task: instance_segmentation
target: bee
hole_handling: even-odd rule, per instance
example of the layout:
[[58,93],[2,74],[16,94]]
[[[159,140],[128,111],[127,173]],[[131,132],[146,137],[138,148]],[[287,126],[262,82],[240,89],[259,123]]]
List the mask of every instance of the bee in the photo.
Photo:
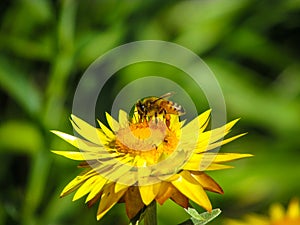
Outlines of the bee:
[[168,98],[174,94],[173,92],[169,92],[159,97],[153,96],[148,97],[138,100],[132,110],[132,116],[135,112],[136,113],[140,116],[139,117],[140,122],[150,120],[153,116],[157,121],[157,117],[162,114],[165,120],[166,120],[166,124],[169,129],[170,123],[170,115],[176,115],[180,116],[184,114],[185,114],[185,112],[182,106],[178,104],[168,100],[166,99]]

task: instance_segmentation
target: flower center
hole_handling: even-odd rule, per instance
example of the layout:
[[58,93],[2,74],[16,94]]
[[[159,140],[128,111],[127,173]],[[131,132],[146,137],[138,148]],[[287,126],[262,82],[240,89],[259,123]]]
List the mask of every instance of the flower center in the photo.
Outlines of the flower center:
[[175,130],[169,129],[166,125],[163,120],[157,118],[149,121],[144,121],[140,123],[131,123],[127,126],[117,131],[116,138],[116,148],[118,152],[123,153],[129,154],[133,157],[139,156],[144,159],[147,164],[150,165],[155,164],[161,160],[165,159],[169,155],[176,149],[179,139],[178,135]]

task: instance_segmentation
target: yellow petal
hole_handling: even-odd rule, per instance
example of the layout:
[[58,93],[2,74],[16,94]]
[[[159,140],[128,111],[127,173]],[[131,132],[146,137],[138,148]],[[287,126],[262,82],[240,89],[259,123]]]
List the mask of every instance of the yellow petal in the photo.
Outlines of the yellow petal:
[[91,191],[93,187],[93,185],[98,178],[99,180],[99,176],[94,176],[92,177],[87,180],[79,187],[74,196],[72,200],[72,201],[76,201],[78,199],[82,197]]
[[[206,128],[209,121],[209,118],[211,110],[208,110],[197,117],[190,122],[185,126],[182,129],[182,136],[181,141],[183,141],[188,143],[192,140],[196,140],[195,143],[194,144],[195,146],[197,142],[201,140],[202,136],[202,133],[205,129]],[[200,140],[197,141],[197,139],[198,139]]]
[[68,151],[51,151],[54,153],[65,157],[73,160],[77,160],[81,161],[86,160],[94,160],[99,158],[99,154],[93,153],[82,152]]
[[211,144],[210,143],[206,150],[207,151],[214,149],[218,147],[226,144],[236,139],[245,135],[247,134],[246,133],[240,134],[235,136],[221,141]]
[[102,121],[97,120],[99,124],[101,129],[106,136],[110,139],[113,140],[115,137],[114,133],[101,122]]
[[218,153],[215,158],[214,161],[216,163],[220,163],[229,162],[235,160],[253,156],[252,154],[248,154],[234,153]]
[[100,150],[102,145],[98,145],[90,142],[65,133],[58,131],[50,131],[61,138],[67,142],[75,147],[85,151],[99,151],[99,147],[100,148]]
[[206,132],[202,133],[199,139],[199,142],[196,148],[202,151],[207,151],[206,146],[209,144],[211,144],[221,139],[226,135],[228,134],[230,130],[235,124],[239,119],[237,119],[235,120],[230,122],[223,126]]
[[108,113],[106,113],[106,118],[109,126],[112,130],[113,131],[116,133],[120,128],[120,126],[118,122]]
[[100,166],[95,167],[96,172],[97,171],[104,176],[111,180],[115,181],[120,179],[121,180],[125,182],[121,182],[124,183],[128,184],[123,180],[127,178],[127,177],[122,178],[126,173],[132,169],[132,166],[127,165],[126,163],[130,161],[132,159],[125,157],[124,156],[124,160],[120,160],[119,162],[117,159],[113,158],[107,160],[102,164],[98,165]]
[[235,160],[253,156],[254,155],[249,154],[233,153],[203,153],[201,154],[193,154],[190,159],[192,161],[196,161],[201,163],[200,169],[202,170],[210,164],[213,163],[220,163],[229,162]]
[[249,215],[245,217],[245,221],[240,221],[236,220],[228,219],[225,220],[225,224],[232,225],[269,225],[271,224],[269,220],[266,218],[261,216],[253,215]]
[[95,182],[90,192],[85,201],[86,202],[88,202],[95,197],[98,193],[102,191],[103,186],[109,182],[106,178],[99,175],[98,179]]
[[210,109],[202,113],[198,116],[199,123],[203,125],[205,125],[208,121],[210,117],[211,112],[212,110]]
[[159,191],[156,197],[156,201],[161,205],[168,199],[170,198],[172,194],[174,189],[175,189],[173,185],[171,183],[167,182],[161,182],[160,190]]
[[154,200],[158,193],[160,188],[161,182],[159,182],[157,183],[145,186],[139,186],[139,189],[142,200],[146,206],[147,205],[148,205]]
[[185,126],[182,129],[185,131],[194,131],[195,133],[195,129],[193,128],[197,127],[198,128],[197,131],[201,130],[202,132],[205,129],[208,124],[209,119],[211,111],[212,110],[208,110],[201,114],[190,122]]
[[223,132],[223,135],[225,130],[225,135],[229,133],[231,129],[240,119],[238,119],[240,118],[236,119],[232,121],[231,121],[223,126],[219,128],[218,128],[212,130],[214,134],[221,134],[221,136]]
[[51,152],[55,153],[56,154],[60,155],[73,160],[77,160],[81,161],[85,160],[83,156],[82,152],[66,151],[58,151],[52,150]]
[[183,168],[185,170],[199,170],[200,168],[201,161],[203,160],[204,154],[192,154],[186,163]]
[[183,167],[184,170],[198,171],[213,170],[218,170],[230,168],[234,168],[231,166],[223,165],[216,163],[214,157],[216,156],[215,154],[205,153],[203,154],[192,154],[192,155]]
[[[113,141],[113,137],[109,137],[105,134],[103,130],[97,128],[98,132],[99,131],[98,133],[101,144],[107,146],[111,141],[112,139]],[[98,119],[97,122],[99,123]]]
[[233,166],[220,164],[214,163],[210,164],[207,168],[204,169],[208,171],[215,170],[220,170],[234,168]]
[[101,145],[102,145],[100,140],[99,137],[99,133],[100,131],[86,122],[79,118],[74,115],[71,115],[71,122],[74,129],[77,133],[86,139],[96,144]]
[[186,122],[186,120],[183,120],[178,123],[180,123],[179,126],[180,128],[184,128],[183,127]]
[[[254,156],[251,154],[231,153],[195,153],[191,155],[186,164],[184,165],[183,169],[188,170],[196,171],[211,170],[216,170],[223,169],[223,166],[219,167],[221,166],[215,165],[219,163],[229,162],[235,160]],[[233,168],[230,166],[225,166],[225,170],[227,168]],[[214,168],[218,167],[217,168],[217,169]]]
[[250,216],[246,216],[246,218],[248,222],[247,224],[260,225],[270,225],[270,221],[266,218],[262,216],[254,215],[248,215]]
[[96,173],[96,172],[92,170],[88,170],[90,171],[86,171],[76,177],[70,182],[67,185],[63,190],[61,193],[60,197],[62,197],[68,194],[76,189],[84,182],[91,177],[97,174]]
[[295,198],[293,199],[292,199],[288,207],[287,214],[288,217],[294,219],[299,218],[299,213],[300,215],[299,209],[300,211],[299,204],[299,200]]
[[270,210],[270,216],[272,221],[278,221],[284,218],[285,216],[285,211],[282,205],[281,205],[277,203],[278,204],[275,204],[271,205]]
[[130,172],[126,174],[126,176],[122,176],[118,178],[116,182],[121,182],[119,183],[125,184],[129,186],[135,185],[137,180],[137,175],[134,173],[133,173]]
[[116,183],[115,186],[115,191],[114,189],[115,193],[116,193],[124,189],[127,189],[128,187],[128,185],[125,185],[121,183]]
[[201,185],[192,177],[189,171],[183,171],[179,174],[180,176],[178,180],[172,181],[172,183],[180,192],[193,201],[208,211],[212,211],[212,206],[208,197]]
[[184,123],[182,120],[180,123],[178,115],[170,115],[170,130],[176,131],[181,129]]
[[221,187],[209,176],[203,172],[191,172],[192,177],[201,184],[202,187],[206,190],[214,192],[221,194],[223,194],[224,193]]
[[161,186],[159,192],[156,197],[155,200],[161,205],[168,199],[170,198],[172,200],[177,204],[183,207],[184,208],[188,208],[188,198],[175,188],[171,183],[167,182],[161,182]]
[[128,116],[128,115],[125,111],[121,110],[119,112],[119,123],[121,127],[125,127],[129,125]]
[[117,193],[114,192],[114,185],[113,183],[104,188],[103,193],[101,197],[100,202],[97,213],[97,220],[100,220],[105,214],[108,211],[116,204],[126,191],[128,189],[124,189]]

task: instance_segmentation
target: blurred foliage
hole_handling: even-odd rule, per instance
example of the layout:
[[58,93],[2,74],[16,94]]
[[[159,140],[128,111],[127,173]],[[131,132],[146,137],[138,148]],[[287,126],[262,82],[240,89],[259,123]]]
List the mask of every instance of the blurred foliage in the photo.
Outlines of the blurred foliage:
[[[234,132],[250,132],[247,136],[224,147],[220,151],[243,152],[256,154],[254,158],[233,163],[237,168],[232,170],[215,172],[211,174],[225,190],[225,196],[210,194],[214,207],[221,208],[223,212],[213,224],[220,224],[223,218],[228,216],[237,217],[247,212],[266,211],[270,202],[286,202],[293,196],[300,196],[299,170],[300,130],[300,68],[299,64],[300,16],[300,0],[242,0],[156,1],[97,1],[89,0],[85,1],[65,0],[57,1],[41,0],[3,0],[0,4],[0,117],[1,190],[0,199],[0,224],[22,224],[26,225],[49,224],[128,224],[123,205],[116,206],[98,223],[95,216],[96,206],[89,210],[81,200],[73,203],[70,196],[59,200],[59,193],[69,180],[79,172],[74,163],[51,154],[50,149],[67,149],[71,148],[48,132],[51,128],[71,133],[71,127],[68,120],[72,107],[72,99],[78,82],[85,69],[99,56],[109,50],[127,42],[146,39],[156,39],[174,42],[191,49],[205,61],[216,75],[225,96],[229,119],[243,117]],[[149,75],[149,71],[162,72],[171,80],[174,71],[174,81],[180,84],[191,96],[200,112],[207,108],[196,85],[185,81],[178,71],[155,64],[146,64],[124,70],[122,74],[111,79],[103,94],[105,99],[100,102],[99,119],[103,118],[104,111],[109,111],[111,103],[118,92],[126,83],[143,75]],[[188,218],[187,214],[172,202],[168,202],[163,206],[159,206],[159,224],[175,224]]]

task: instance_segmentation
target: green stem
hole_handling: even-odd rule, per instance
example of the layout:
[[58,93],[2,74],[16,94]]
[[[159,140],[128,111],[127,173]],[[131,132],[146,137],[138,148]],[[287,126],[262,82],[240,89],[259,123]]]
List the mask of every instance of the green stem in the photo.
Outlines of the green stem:
[[157,225],[157,211],[156,202],[155,200],[151,202],[151,203],[146,209],[144,216],[144,225]]

